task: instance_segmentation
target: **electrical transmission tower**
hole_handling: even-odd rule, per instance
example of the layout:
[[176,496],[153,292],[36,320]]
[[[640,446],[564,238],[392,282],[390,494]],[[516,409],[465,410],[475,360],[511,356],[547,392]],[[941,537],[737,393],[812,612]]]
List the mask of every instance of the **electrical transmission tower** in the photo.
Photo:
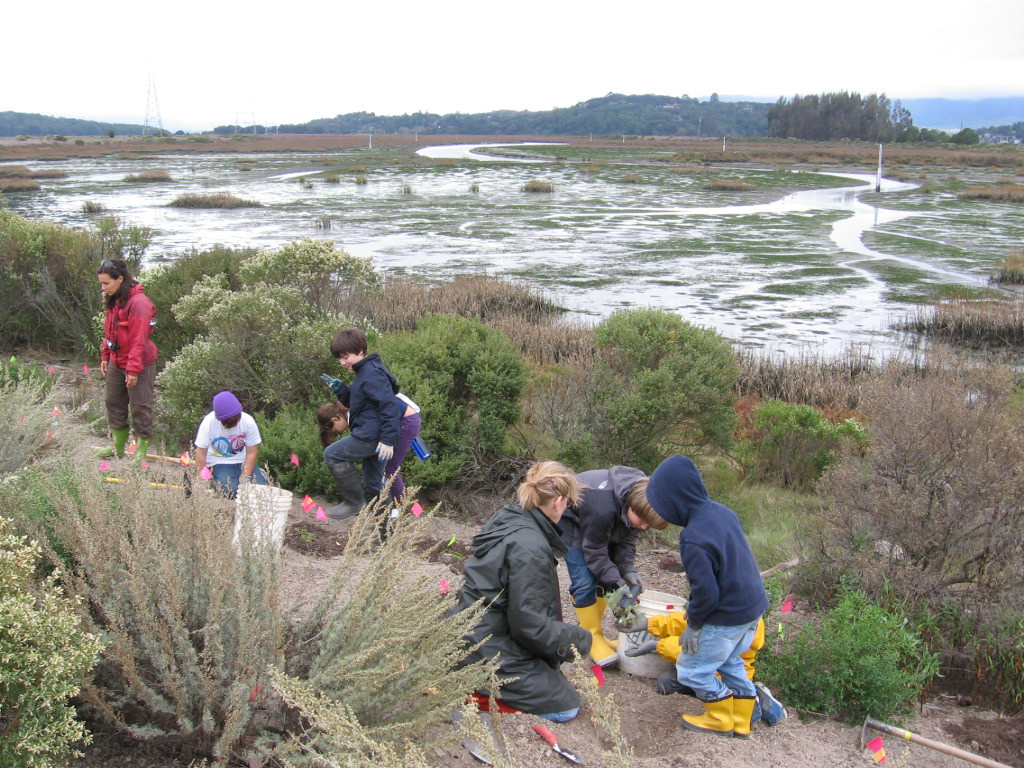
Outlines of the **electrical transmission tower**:
[[163,134],[164,130],[158,102],[154,76],[151,72],[149,77],[146,108],[142,135],[146,137],[147,131]]

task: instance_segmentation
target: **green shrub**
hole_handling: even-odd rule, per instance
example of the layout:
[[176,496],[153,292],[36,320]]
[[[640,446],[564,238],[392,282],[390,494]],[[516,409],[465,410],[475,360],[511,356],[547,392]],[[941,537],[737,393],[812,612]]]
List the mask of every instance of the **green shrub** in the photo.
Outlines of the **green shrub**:
[[645,309],[617,311],[596,328],[595,339],[599,352],[594,393],[589,406],[593,411],[590,419],[594,448],[593,460],[599,464],[626,464],[650,470],[668,453],[692,451],[705,446],[729,446],[736,419],[732,389],[739,372],[731,344],[715,331],[695,326],[669,311]]
[[400,385],[421,407],[423,419],[422,435],[435,455],[428,461],[405,464],[406,482],[413,485],[436,485],[454,478],[470,456],[483,462],[506,451],[506,431],[520,418],[520,402],[526,379],[526,363],[504,335],[474,320],[446,315],[436,315],[420,321],[416,331],[379,337],[377,346],[384,361],[395,374]]
[[91,338],[93,317],[101,310],[100,293],[97,289],[96,269],[102,258],[123,258],[135,271],[152,234],[149,229],[128,227],[114,217],[98,220],[95,233],[30,220],[6,210],[0,210],[0,335],[12,346],[32,346],[64,353],[69,349],[78,349]]
[[190,756],[215,758],[222,765],[235,758],[257,735],[255,718],[265,699],[261,692],[269,688],[268,666],[280,663],[279,556],[268,537],[256,541],[250,526],[242,526],[237,547],[233,541],[234,505],[199,492],[187,497],[181,490],[151,488],[146,475],[121,466],[121,484],[106,484],[90,469],[79,472],[77,494],[70,498],[54,487],[51,492],[59,513],[54,535],[64,550],[74,554],[71,566],[51,552],[49,557],[68,593],[79,601],[78,612],[88,630],[105,638],[107,644],[93,678],[83,687],[81,699],[90,718],[140,740],[151,740]]
[[200,322],[180,322],[172,309],[180,299],[189,294],[202,278],[213,275],[223,275],[230,290],[238,290],[242,284],[238,272],[240,263],[255,253],[254,249],[233,249],[218,246],[204,251],[192,250],[178,254],[174,258],[146,269],[139,279],[145,286],[146,294],[158,309],[158,322],[153,333],[153,341],[158,346],[161,359],[166,362],[174,358],[183,346],[197,337],[205,329]]
[[753,475],[759,478],[773,480],[783,486],[805,487],[816,481],[837,458],[842,442],[846,440],[860,450],[866,442],[866,432],[859,422],[849,418],[837,424],[826,419],[818,410],[806,405],[799,405],[769,399],[754,412],[754,432],[748,446]]
[[33,577],[41,550],[11,532],[11,521],[0,516],[0,764],[10,768],[45,768],[63,766],[66,758],[77,755],[73,745],[90,739],[83,723],[76,720],[74,709],[67,704],[70,697],[77,695],[102,646],[100,638],[81,629],[73,600],[66,598],[53,576],[37,584]]
[[[320,442],[316,414],[317,406],[304,403],[293,403],[284,406],[271,419],[262,413],[255,414],[262,438],[259,454],[260,464],[268,466],[276,481],[297,494],[313,494],[337,498],[335,484],[322,456],[323,448]],[[323,388],[323,402],[329,402],[333,397],[329,390]],[[299,459],[299,465],[295,466],[291,459],[293,452]]]
[[760,674],[795,708],[823,714],[838,714],[849,723],[859,723],[867,716],[886,721],[909,713],[912,703],[937,671],[937,658],[924,648],[919,637],[899,615],[888,612],[870,601],[863,592],[852,590],[843,595],[836,606],[822,615],[820,626],[807,626],[779,648],[771,646],[759,655]]
[[225,278],[206,277],[173,308],[181,326],[198,325],[205,333],[184,347],[158,376],[168,434],[184,442],[193,436],[201,418],[209,410],[211,398],[218,391],[231,390],[251,414],[265,409],[271,417],[287,403],[317,402],[325,393],[318,373],[338,367],[327,346],[339,327],[339,318],[318,318],[302,293],[293,286],[258,283],[237,291],[230,291]]

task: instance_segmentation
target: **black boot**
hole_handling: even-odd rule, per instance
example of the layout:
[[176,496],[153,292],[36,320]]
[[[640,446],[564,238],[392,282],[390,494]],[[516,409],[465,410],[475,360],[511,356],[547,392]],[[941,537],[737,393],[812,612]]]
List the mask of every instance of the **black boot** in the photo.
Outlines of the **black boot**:
[[325,510],[328,517],[332,519],[343,519],[358,514],[364,505],[364,498],[362,481],[360,473],[352,462],[343,462],[334,464],[328,464],[341,499],[340,503]]
[[657,680],[655,685],[657,693],[664,695],[669,695],[677,693],[690,696],[696,697],[694,690],[690,687],[679,682],[674,669],[673,671],[662,674]]

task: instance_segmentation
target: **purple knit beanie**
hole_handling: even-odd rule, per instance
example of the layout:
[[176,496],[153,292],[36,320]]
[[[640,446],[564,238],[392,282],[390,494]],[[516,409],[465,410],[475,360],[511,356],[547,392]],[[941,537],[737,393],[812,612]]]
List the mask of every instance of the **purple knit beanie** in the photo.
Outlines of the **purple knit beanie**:
[[241,413],[243,409],[241,404],[234,394],[229,391],[222,391],[215,395],[212,400],[212,405],[215,417],[221,421],[227,420]]

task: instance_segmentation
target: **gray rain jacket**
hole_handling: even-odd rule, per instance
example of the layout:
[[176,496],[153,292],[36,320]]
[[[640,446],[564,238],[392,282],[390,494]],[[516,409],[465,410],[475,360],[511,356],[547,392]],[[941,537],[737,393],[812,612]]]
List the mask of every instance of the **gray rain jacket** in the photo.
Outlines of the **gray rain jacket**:
[[557,526],[565,545],[582,549],[587,567],[602,586],[610,591],[625,585],[623,575],[634,569],[637,538],[640,532],[628,524],[626,513],[628,508],[627,495],[635,483],[647,476],[640,470],[624,466],[615,466],[608,470],[593,470],[579,474],[577,478],[584,487],[578,506],[568,508]]
[[536,508],[525,510],[517,505],[507,505],[498,511],[473,539],[471,556],[466,563],[457,612],[466,609],[482,598],[489,605],[480,622],[466,638],[474,644],[491,635],[465,662],[499,658],[499,679],[519,678],[501,686],[500,697],[504,703],[528,713],[547,714],[581,706],[580,696],[560,672],[560,663],[573,661],[573,645],[583,657],[589,653],[593,636],[585,629],[559,621],[557,615],[560,598],[556,570],[556,558],[564,556],[566,549],[552,523]]

